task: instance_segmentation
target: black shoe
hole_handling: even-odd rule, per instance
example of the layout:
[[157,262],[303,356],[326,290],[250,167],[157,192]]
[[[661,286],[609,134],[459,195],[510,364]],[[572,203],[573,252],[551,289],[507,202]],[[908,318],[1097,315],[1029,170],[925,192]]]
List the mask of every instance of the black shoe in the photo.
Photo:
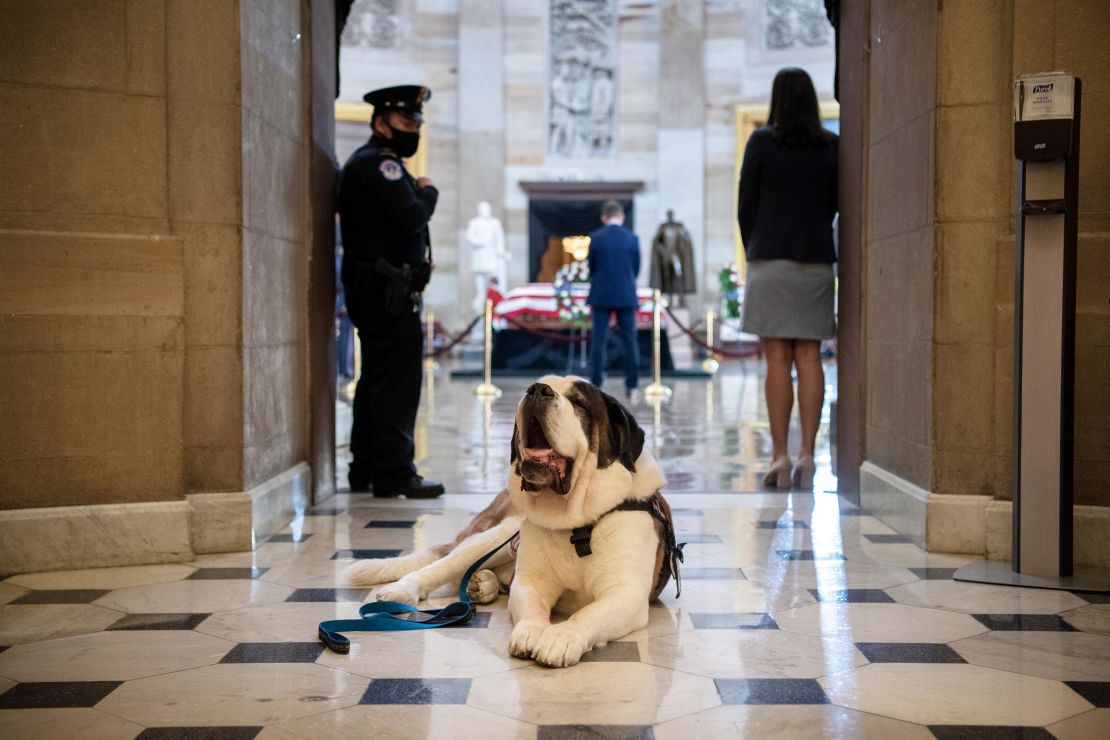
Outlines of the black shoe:
[[379,486],[381,492],[376,488],[373,495],[376,497],[391,498],[402,496],[413,499],[433,499],[445,493],[445,487],[439,482],[425,480],[420,476],[414,476],[391,486]]
[[349,491],[352,493],[372,493],[373,487],[369,479],[354,475],[348,475]]

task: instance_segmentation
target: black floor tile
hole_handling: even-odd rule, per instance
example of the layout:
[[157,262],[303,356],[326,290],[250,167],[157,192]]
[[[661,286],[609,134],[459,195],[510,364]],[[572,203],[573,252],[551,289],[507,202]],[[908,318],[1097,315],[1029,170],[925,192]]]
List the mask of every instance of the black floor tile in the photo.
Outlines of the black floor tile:
[[9,646],[1,645],[0,646],[0,653],[1,653],[8,649]]
[[602,648],[595,648],[581,657],[581,662],[640,662],[640,656],[638,643],[631,641],[614,641]]
[[346,513],[347,509],[335,508],[310,508],[305,511],[304,516],[338,516]]
[[921,579],[932,580],[951,580],[957,568],[931,568],[925,567],[923,568],[908,568],[908,570]]
[[683,580],[748,580],[740,568],[731,568],[709,567],[702,568],[692,567],[681,567],[680,572]]
[[353,549],[349,550],[339,550],[330,558],[334,560],[342,558],[347,559],[351,558],[356,559],[372,559],[390,557],[394,557],[401,554],[401,550],[397,549]]
[[488,628],[491,616],[491,612],[487,611],[476,611],[467,622],[458,626],[458,628],[472,628],[481,629]]
[[136,736],[136,740],[251,740],[261,732],[263,726],[198,726],[196,727],[166,727],[146,728],[140,734]]
[[989,629],[997,631],[1077,631],[1074,627],[1058,616],[1053,614],[972,614],[971,616]]
[[721,543],[720,535],[715,534],[693,533],[676,533],[675,537],[677,542],[681,543],[684,542],[688,544],[709,543]]
[[298,543],[303,542],[313,535],[310,533],[297,534],[286,534],[276,534],[267,538],[266,542],[275,543]]
[[1078,693],[1085,699],[1099,708],[1110,708],[1110,682],[1088,682],[1066,681],[1065,684]]
[[379,529],[410,529],[415,525],[415,520],[376,520],[368,523],[364,528]]
[[334,602],[351,601],[360,602],[364,600],[371,589],[342,589],[320,588],[297,589],[287,598],[285,602]]
[[542,725],[538,727],[537,740],[654,740],[655,736],[651,726],[641,725]]
[[872,543],[877,544],[914,543],[913,537],[909,535],[897,534],[864,534],[863,537]]
[[722,704],[829,704],[829,699],[816,679],[719,679],[714,679]]
[[325,648],[320,642],[263,642],[261,643],[239,643],[233,648],[221,659],[220,663],[314,663]]
[[230,580],[257,579],[270,569],[263,567],[252,568],[246,567],[207,568],[201,567],[189,576],[188,580]]
[[690,613],[690,617],[695,629],[779,629],[778,625],[770,614],[760,613]]
[[1053,740],[1054,736],[1045,729],[1040,727],[1022,726],[997,726],[975,725],[962,726],[952,725],[931,725],[927,727],[938,740]]
[[1092,604],[1110,604],[1110,593],[1092,593],[1073,591],[1071,593],[1076,596],[1083,599]]
[[124,616],[106,629],[110,631],[127,630],[193,630],[210,615],[206,613],[138,613]]
[[828,560],[845,560],[843,553],[833,552],[816,552],[812,550],[775,550],[776,554],[780,560],[797,561]]
[[359,704],[465,704],[470,690],[471,678],[432,678],[430,679],[372,679]]
[[12,601],[11,604],[88,604],[108,594],[111,590],[74,590],[45,590],[31,591]]
[[842,603],[895,603],[895,599],[891,598],[883,589],[832,589],[828,590],[808,589],[806,590],[821,602]]
[[91,682],[33,682],[19,683],[0,695],[0,709],[76,708],[87,708],[95,705],[123,683],[119,681],[95,681]]
[[855,643],[857,647],[871,663],[962,663],[966,662],[956,651],[946,644],[934,643]]
[[755,526],[759,529],[810,529],[809,524],[803,521],[794,520],[796,521],[757,521]]

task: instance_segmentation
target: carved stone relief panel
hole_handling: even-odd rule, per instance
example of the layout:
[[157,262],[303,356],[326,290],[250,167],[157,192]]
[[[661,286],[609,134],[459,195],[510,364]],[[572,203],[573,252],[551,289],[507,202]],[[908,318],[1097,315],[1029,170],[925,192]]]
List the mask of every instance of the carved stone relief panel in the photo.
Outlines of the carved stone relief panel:
[[341,38],[341,46],[385,50],[396,49],[401,46],[403,25],[402,12],[402,0],[356,0],[353,5]]
[[832,41],[832,30],[826,16],[823,0],[765,0],[764,13],[764,38],[767,49],[787,49],[799,47],[821,47],[830,45]]
[[614,113],[616,98],[616,15],[615,0],[550,0],[549,114],[548,152],[551,156],[570,159],[604,159],[613,157],[615,144]]

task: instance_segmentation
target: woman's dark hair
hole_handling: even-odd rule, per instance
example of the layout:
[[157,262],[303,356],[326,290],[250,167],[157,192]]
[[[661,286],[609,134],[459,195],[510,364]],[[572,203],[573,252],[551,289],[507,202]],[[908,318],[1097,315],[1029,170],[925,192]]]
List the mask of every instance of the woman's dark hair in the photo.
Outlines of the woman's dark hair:
[[817,97],[811,78],[804,70],[797,68],[784,68],[777,73],[773,83],[768,124],[774,128],[776,145],[791,149],[818,148],[828,146],[832,139],[822,126]]

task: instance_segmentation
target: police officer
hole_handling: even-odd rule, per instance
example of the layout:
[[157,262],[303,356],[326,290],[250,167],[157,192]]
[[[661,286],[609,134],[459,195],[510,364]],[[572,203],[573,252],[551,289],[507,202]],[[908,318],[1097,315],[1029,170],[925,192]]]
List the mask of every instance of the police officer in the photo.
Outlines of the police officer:
[[401,161],[417,152],[423,108],[431,93],[425,86],[408,85],[374,90],[363,97],[373,106],[371,139],[351,156],[341,172],[338,199],[344,254],[342,277],[349,316],[359,331],[363,362],[354,400],[349,480],[351,492],[372,490],[375,497],[435,498],[445,491],[441,483],[425,480],[415,472],[413,435],[421,387],[422,329],[419,311],[422,292],[431,274],[431,249],[428,227],[439,193],[428,178],[413,178]]

